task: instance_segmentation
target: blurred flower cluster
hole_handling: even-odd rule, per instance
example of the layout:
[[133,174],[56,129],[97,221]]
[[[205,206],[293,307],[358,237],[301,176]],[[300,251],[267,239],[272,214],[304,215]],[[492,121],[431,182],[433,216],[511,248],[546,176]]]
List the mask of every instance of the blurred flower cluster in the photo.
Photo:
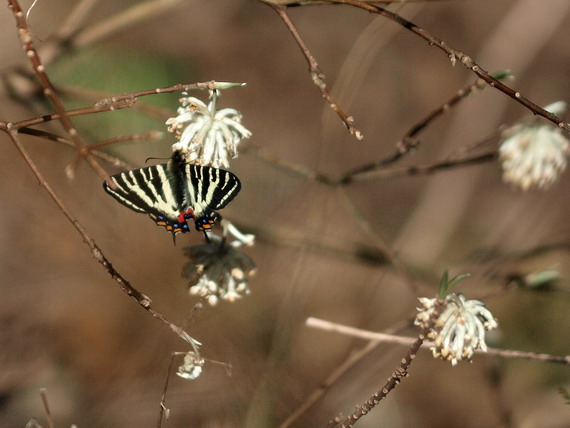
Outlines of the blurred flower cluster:
[[[171,148],[175,151],[179,151],[185,156],[186,160],[203,166],[222,167],[229,167],[229,160],[237,157],[237,145],[243,139],[251,137],[252,133],[241,124],[242,115],[238,110],[230,108],[222,109],[217,111],[217,102],[221,92],[218,88],[210,90],[209,101],[207,105],[202,101],[183,92],[184,97],[180,99],[181,105],[177,110],[178,116],[167,120],[168,131],[174,133],[178,140]],[[229,87],[237,84],[225,84]]]
[[182,276],[189,279],[189,293],[205,298],[210,305],[216,305],[219,300],[234,301],[249,293],[248,277],[255,273],[255,265],[249,256],[236,249],[244,245],[251,246],[254,242],[254,235],[241,233],[233,224],[226,220],[222,220],[223,233],[222,237],[211,233],[209,242],[203,245],[194,246],[185,248],[184,253],[191,260],[184,265]]
[[[534,187],[541,189],[546,189],[552,185],[567,166],[567,159],[570,153],[570,141],[562,134],[562,130],[550,123],[544,123],[541,118],[534,118],[526,123],[516,125],[508,129],[503,133],[503,137],[499,147],[499,157],[503,171],[503,180],[524,190]],[[545,110],[557,115],[563,114],[566,109],[566,103],[560,101],[545,107]]]

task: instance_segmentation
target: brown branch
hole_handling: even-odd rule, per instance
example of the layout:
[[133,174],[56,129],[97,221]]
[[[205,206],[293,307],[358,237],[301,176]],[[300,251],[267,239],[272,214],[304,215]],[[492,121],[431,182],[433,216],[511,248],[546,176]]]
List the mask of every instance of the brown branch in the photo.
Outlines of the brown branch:
[[[85,142],[76,129],[68,115],[66,114],[64,105],[57,93],[48,76],[33,43],[33,37],[28,27],[25,15],[21,9],[17,0],[8,0],[8,4],[15,18],[19,37],[25,52],[31,64],[34,71],[43,88],[43,93],[47,99],[51,102],[57,112],[60,116],[59,120],[71,139],[79,150],[85,146]],[[104,180],[108,179],[108,175],[92,156],[87,156],[87,160],[90,165],[99,175]]]
[[[65,114],[68,117],[84,115],[117,110],[132,107],[137,100],[133,98],[123,100],[112,105],[102,105],[96,104],[90,107],[84,107],[66,111]],[[50,114],[33,118],[27,119],[12,123],[13,129],[18,129],[52,121],[61,119],[61,114],[57,113]]]
[[335,101],[327,87],[325,81],[325,77],[320,68],[316,59],[311,53],[296,27],[288,15],[285,7],[267,2],[278,14],[289,30],[303,53],[309,65],[309,70],[314,84],[318,87],[321,92],[322,96],[329,104],[342,121],[348,130],[350,134],[355,136],[357,140],[363,140],[363,134],[353,124],[353,117],[347,115],[341,107]]
[[166,413],[166,420],[168,420],[170,411],[165,405],[166,403],[166,396],[169,384],[170,375],[174,361],[177,355],[181,354],[177,352],[173,352],[168,366],[167,373],[164,386],[160,404],[160,408],[159,413],[157,424],[157,428],[161,428],[164,414]]
[[162,134],[160,131],[152,130],[142,134],[138,134],[123,136],[119,136],[93,143],[87,146],[78,152],[74,160],[66,167],[66,173],[69,177],[73,177],[81,159],[86,156],[96,151],[96,149],[107,146],[120,143],[142,141],[157,141],[162,138]]
[[39,184],[43,187],[60,210],[67,219],[73,226],[82,238],[84,242],[89,248],[96,261],[102,265],[105,269],[118,284],[123,292],[132,298],[143,308],[155,318],[159,320],[194,348],[195,352],[198,353],[195,343],[189,334],[180,327],[167,320],[163,315],[152,308],[150,298],[140,292],[131,285],[112,265],[90,235],[89,236],[85,230],[74,215],[70,212],[56,192],[52,189],[51,185],[47,182],[27,152],[18,139],[17,130],[13,129],[10,123],[0,122],[0,131],[6,132],[31,170],[38,180]]
[[[371,341],[365,346],[352,354],[339,366],[333,370],[303,402],[286,420],[279,425],[279,428],[288,428],[301,416],[323,397],[326,392],[346,373],[355,366],[374,350],[376,349],[381,342],[377,341]],[[396,332],[406,327],[411,323],[404,321],[386,330],[385,333]]]
[[[57,142],[65,145],[69,147],[75,147],[72,141],[58,135],[44,131],[31,128],[21,128],[17,131],[21,134],[31,135]],[[112,165],[112,166],[126,170],[133,169],[134,167],[126,162],[112,155],[96,150],[91,150],[91,154],[96,157]]]
[[55,428],[55,426],[51,412],[49,406],[47,398],[47,391],[44,387],[40,389],[40,393],[42,400],[42,401],[46,415],[47,420],[49,428]]
[[471,58],[462,52],[452,48],[445,42],[397,14],[381,7],[361,0],[328,0],[329,3],[342,4],[353,6],[385,17],[402,26],[423,39],[428,42],[430,46],[434,46],[447,54],[453,65],[457,60],[467,68],[491,86],[504,93],[534,113],[541,116],[554,123],[561,128],[570,133],[570,123],[563,121],[555,115],[547,111],[538,105],[521,95],[521,93],[511,88],[490,74]]
[[338,417],[328,423],[330,428],[335,427],[339,425],[343,428],[348,428],[353,426],[359,419],[367,414],[401,382],[404,378],[408,376],[408,369],[416,355],[424,340],[423,333],[413,342],[407,354],[402,358],[401,362],[396,368],[383,387],[374,394],[364,403],[358,407],[356,411],[344,420],[340,420]]
[[[315,318],[308,318],[305,324],[309,327],[367,340],[377,340],[386,343],[390,343],[407,346],[413,343],[416,339],[409,337],[374,332],[347,326]],[[476,348],[474,352],[479,355],[483,355],[496,356],[509,359],[524,359],[538,361],[549,362],[570,365],[570,355],[562,356],[558,356],[550,354],[494,348],[489,347],[486,352]],[[433,345],[433,342],[425,342],[425,349]]]
[[[397,143],[394,152],[383,159],[362,165],[347,172],[340,178],[340,182],[349,182],[353,176],[365,173],[394,163],[406,155],[417,149],[421,142],[416,138],[418,134],[429,126],[434,120],[438,118],[465,99],[476,90],[483,90],[486,86],[485,82],[481,79],[477,79],[475,82],[460,90],[453,96],[444,103],[438,107],[417,123],[413,125]],[[497,78],[504,78],[511,74],[505,72],[497,73]]]
[[408,176],[428,174],[461,167],[483,163],[496,159],[497,154],[497,150],[493,149],[484,153],[455,159],[448,159],[429,164],[417,165],[379,170],[366,174],[354,176],[347,181],[341,183],[341,185],[346,185],[360,181],[367,181],[377,179],[383,179],[404,176]]

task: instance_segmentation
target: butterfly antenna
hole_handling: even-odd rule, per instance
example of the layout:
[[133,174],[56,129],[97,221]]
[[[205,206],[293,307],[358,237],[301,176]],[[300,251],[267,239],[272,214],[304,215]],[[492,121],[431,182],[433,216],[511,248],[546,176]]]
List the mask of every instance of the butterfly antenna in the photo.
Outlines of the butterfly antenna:
[[170,160],[170,158],[153,157],[148,157],[150,158],[146,158],[145,163],[145,164],[148,163],[149,160],[159,160],[163,161],[166,160]]
[[177,233],[173,232],[172,233],[173,243],[175,247],[176,245],[176,234]]
[[205,230],[203,231],[205,238],[205,239],[207,243],[207,244],[211,244],[211,240],[210,239],[207,232]]

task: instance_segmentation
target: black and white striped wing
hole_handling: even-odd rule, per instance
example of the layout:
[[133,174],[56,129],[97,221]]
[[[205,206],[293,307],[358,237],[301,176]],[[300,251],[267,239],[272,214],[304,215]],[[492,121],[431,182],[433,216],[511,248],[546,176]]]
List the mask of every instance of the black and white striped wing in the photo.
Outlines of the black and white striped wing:
[[168,176],[168,169],[166,164],[160,164],[144,168],[133,170],[111,176],[111,180],[115,185],[115,190],[104,182],[104,189],[119,202],[132,210],[137,212],[150,214],[151,217],[158,225],[166,227],[170,224],[175,224],[180,214],[180,207]]
[[200,231],[202,224],[213,223],[210,219],[213,211],[222,209],[231,202],[241,189],[241,184],[237,176],[230,172],[220,169],[209,167],[200,166],[192,164],[186,164],[185,167],[186,182],[187,202],[195,215],[196,226]]

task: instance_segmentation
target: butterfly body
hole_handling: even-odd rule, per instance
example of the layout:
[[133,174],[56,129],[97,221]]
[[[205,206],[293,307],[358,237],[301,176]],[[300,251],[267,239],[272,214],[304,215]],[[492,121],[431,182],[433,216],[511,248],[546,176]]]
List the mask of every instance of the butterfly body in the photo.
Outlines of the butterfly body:
[[241,186],[239,179],[229,171],[187,163],[179,152],[175,152],[168,164],[160,164],[133,170],[111,176],[112,187],[105,183],[103,184],[104,190],[122,204],[134,211],[148,214],[155,223],[173,234],[189,232],[190,228],[187,221],[193,218],[196,230],[205,231],[210,229],[217,218],[215,211],[224,208],[237,194],[240,190]]

